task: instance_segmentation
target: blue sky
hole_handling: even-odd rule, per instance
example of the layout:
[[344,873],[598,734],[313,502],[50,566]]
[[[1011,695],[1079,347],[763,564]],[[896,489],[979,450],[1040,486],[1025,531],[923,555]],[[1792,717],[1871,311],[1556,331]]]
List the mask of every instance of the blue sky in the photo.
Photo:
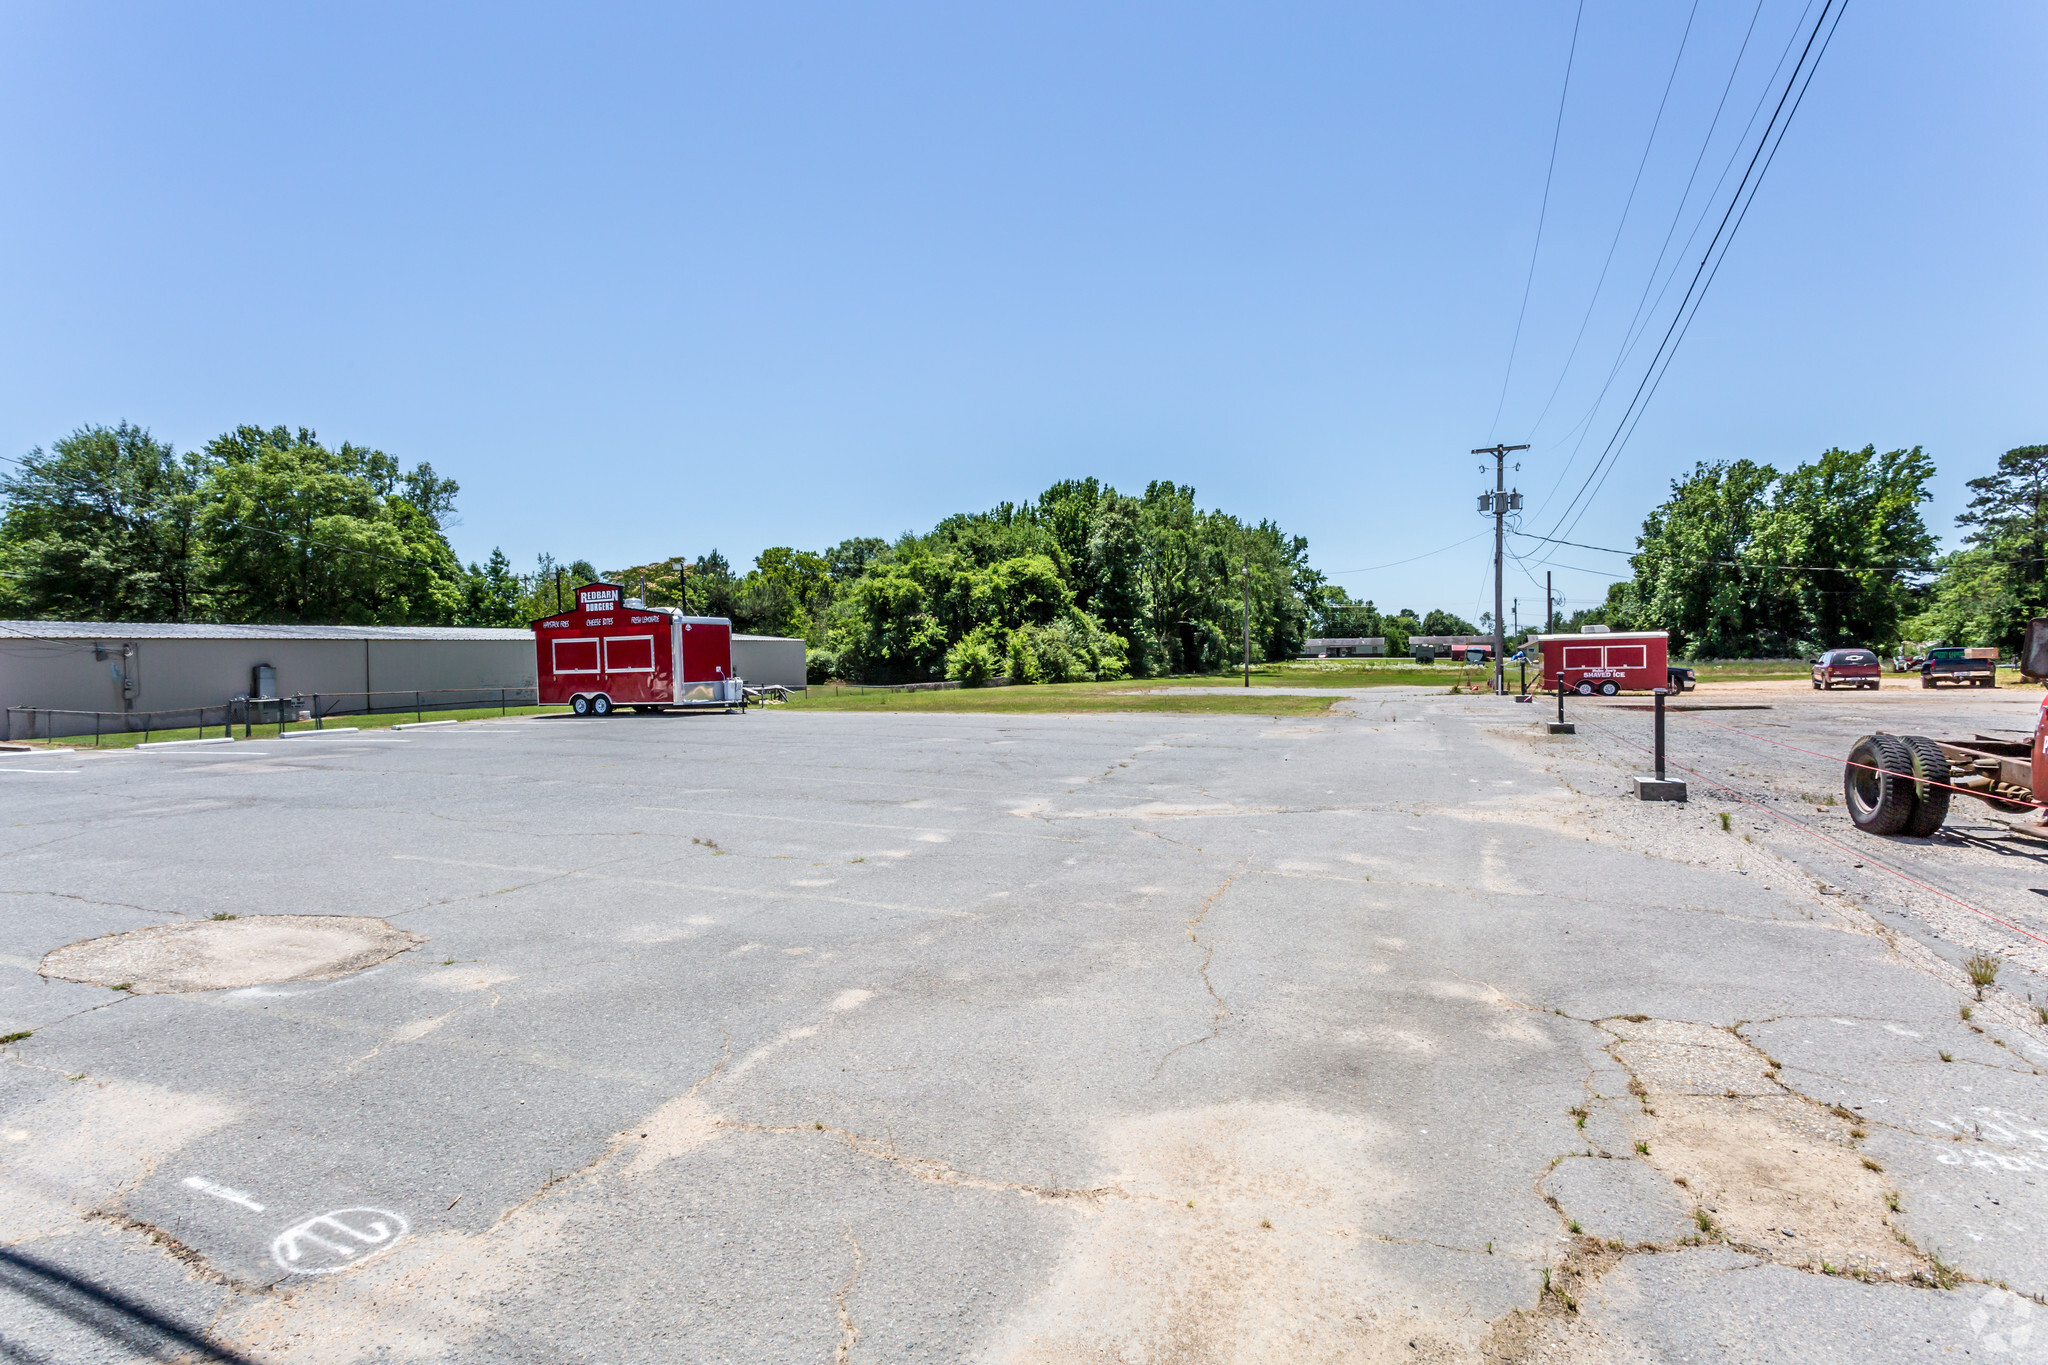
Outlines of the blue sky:
[[[1729,102],[1677,238],[1683,241],[1807,0],[1586,1],[1561,129],[1555,122],[1577,2],[1466,5],[242,6],[0,6],[0,454],[18,454],[84,423],[133,420],[186,447],[241,422],[296,424],[434,465],[463,483],[458,552],[586,557],[608,566],[716,547],[744,566],[761,547],[894,534],[1090,473],[1135,493],[1154,477],[1194,484],[1201,501],[1308,536],[1316,565],[1379,605],[1476,611],[1491,600],[1486,540],[1377,570],[1482,531],[1474,445],[1524,439],[1525,530],[1545,531],[1606,439],[1648,348],[1626,363],[1569,471],[1578,424],[1614,361],[1725,86]],[[1670,479],[1697,460],[1743,456],[1789,464],[1831,445],[1927,446],[1942,470],[1929,520],[1946,532],[1972,478],[2010,446],[2048,441],[2047,106],[2038,97],[2048,9],[2029,2],[1934,6],[1855,0],[1677,359],[1571,540],[1625,546]],[[1579,603],[1599,598],[1619,556],[1558,550],[1560,590]],[[1501,392],[1556,128],[1557,164],[1511,383]],[[1558,383],[1640,162],[1644,173],[1574,364]],[[1527,620],[1541,594],[1510,569]]]

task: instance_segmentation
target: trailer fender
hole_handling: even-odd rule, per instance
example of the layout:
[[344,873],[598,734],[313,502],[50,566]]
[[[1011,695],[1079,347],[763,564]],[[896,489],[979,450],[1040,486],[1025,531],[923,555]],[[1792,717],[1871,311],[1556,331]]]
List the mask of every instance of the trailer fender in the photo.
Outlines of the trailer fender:
[[2031,761],[2031,783],[2033,799],[2039,801],[2043,799],[2042,793],[2048,792],[2048,697],[2044,697],[2032,744]]

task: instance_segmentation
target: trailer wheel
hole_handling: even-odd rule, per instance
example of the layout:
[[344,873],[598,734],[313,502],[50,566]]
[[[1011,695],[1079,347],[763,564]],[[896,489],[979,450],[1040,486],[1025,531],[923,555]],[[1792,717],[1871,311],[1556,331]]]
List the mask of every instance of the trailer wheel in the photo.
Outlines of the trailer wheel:
[[1609,679],[1601,682],[1598,689],[1601,695],[1611,697],[1618,693],[1619,687],[1615,681]]
[[1911,754],[1911,764],[1915,781],[1913,785],[1914,804],[1912,813],[1905,825],[1905,833],[1914,837],[1929,837],[1940,828],[1949,810],[1952,795],[1947,785],[1953,780],[1950,765],[1937,743],[1925,737],[1908,735],[1902,739]]
[[590,707],[590,700],[582,694],[576,694],[570,700],[570,708],[573,714],[580,716],[588,714]]
[[1594,694],[1594,686],[1590,681],[1582,679],[1575,686],[1576,694],[1582,696],[1590,696]]
[[601,717],[609,714],[612,708],[610,699],[603,694],[598,694],[590,699],[590,707],[593,714]]
[[1914,813],[1912,752],[1898,737],[1881,733],[1860,738],[1850,752],[1844,774],[1844,797],[1853,823],[1863,832],[1881,835],[1898,834]]

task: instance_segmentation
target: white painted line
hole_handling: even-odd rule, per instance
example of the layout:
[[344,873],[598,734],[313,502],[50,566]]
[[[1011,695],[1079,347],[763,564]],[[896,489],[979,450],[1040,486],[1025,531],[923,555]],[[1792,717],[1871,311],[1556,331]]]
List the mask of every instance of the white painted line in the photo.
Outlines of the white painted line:
[[27,774],[43,774],[47,773],[66,774],[74,774],[83,770],[79,769],[43,769],[12,767],[0,768],[0,772]]
[[197,1176],[189,1176],[182,1183],[187,1187],[259,1213],[265,1211],[265,1206],[248,1195]]
[[284,732],[275,737],[281,739],[296,739],[319,738],[359,733],[359,727],[341,727],[307,731]]
[[231,737],[214,737],[175,741],[158,741],[139,743],[133,747],[139,750],[153,750],[177,747],[205,746],[236,743]]
[[396,730],[405,730],[417,728],[426,728],[438,726],[450,726],[462,723],[455,720],[438,720],[433,722],[417,722],[400,724],[390,727]]
[[54,755],[69,754],[77,751],[73,748],[61,748],[34,750],[14,750],[0,751],[0,757],[45,757]]

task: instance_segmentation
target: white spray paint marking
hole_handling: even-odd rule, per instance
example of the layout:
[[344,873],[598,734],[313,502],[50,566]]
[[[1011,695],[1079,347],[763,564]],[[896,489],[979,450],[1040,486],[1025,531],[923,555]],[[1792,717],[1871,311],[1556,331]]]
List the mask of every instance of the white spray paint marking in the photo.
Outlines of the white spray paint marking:
[[1893,1023],[1885,1023],[1884,1028],[1888,1031],[1900,1036],[1916,1039],[1921,1039],[1924,1035]]
[[260,1213],[264,1211],[266,1206],[244,1193],[197,1176],[188,1176],[181,1182],[188,1188]]
[[2033,1303],[2006,1289],[1994,1287],[1985,1294],[1969,1319],[1970,1332],[1994,1355],[2024,1348],[2032,1338]]
[[389,1210],[360,1206],[341,1209],[310,1218],[279,1233],[272,1243],[272,1258],[281,1269],[294,1274],[331,1274],[362,1263],[395,1245],[410,1229],[405,1217]]
[[831,1007],[835,1012],[844,1012],[858,1008],[872,998],[874,993],[864,989],[849,989],[839,994],[833,1001]]

